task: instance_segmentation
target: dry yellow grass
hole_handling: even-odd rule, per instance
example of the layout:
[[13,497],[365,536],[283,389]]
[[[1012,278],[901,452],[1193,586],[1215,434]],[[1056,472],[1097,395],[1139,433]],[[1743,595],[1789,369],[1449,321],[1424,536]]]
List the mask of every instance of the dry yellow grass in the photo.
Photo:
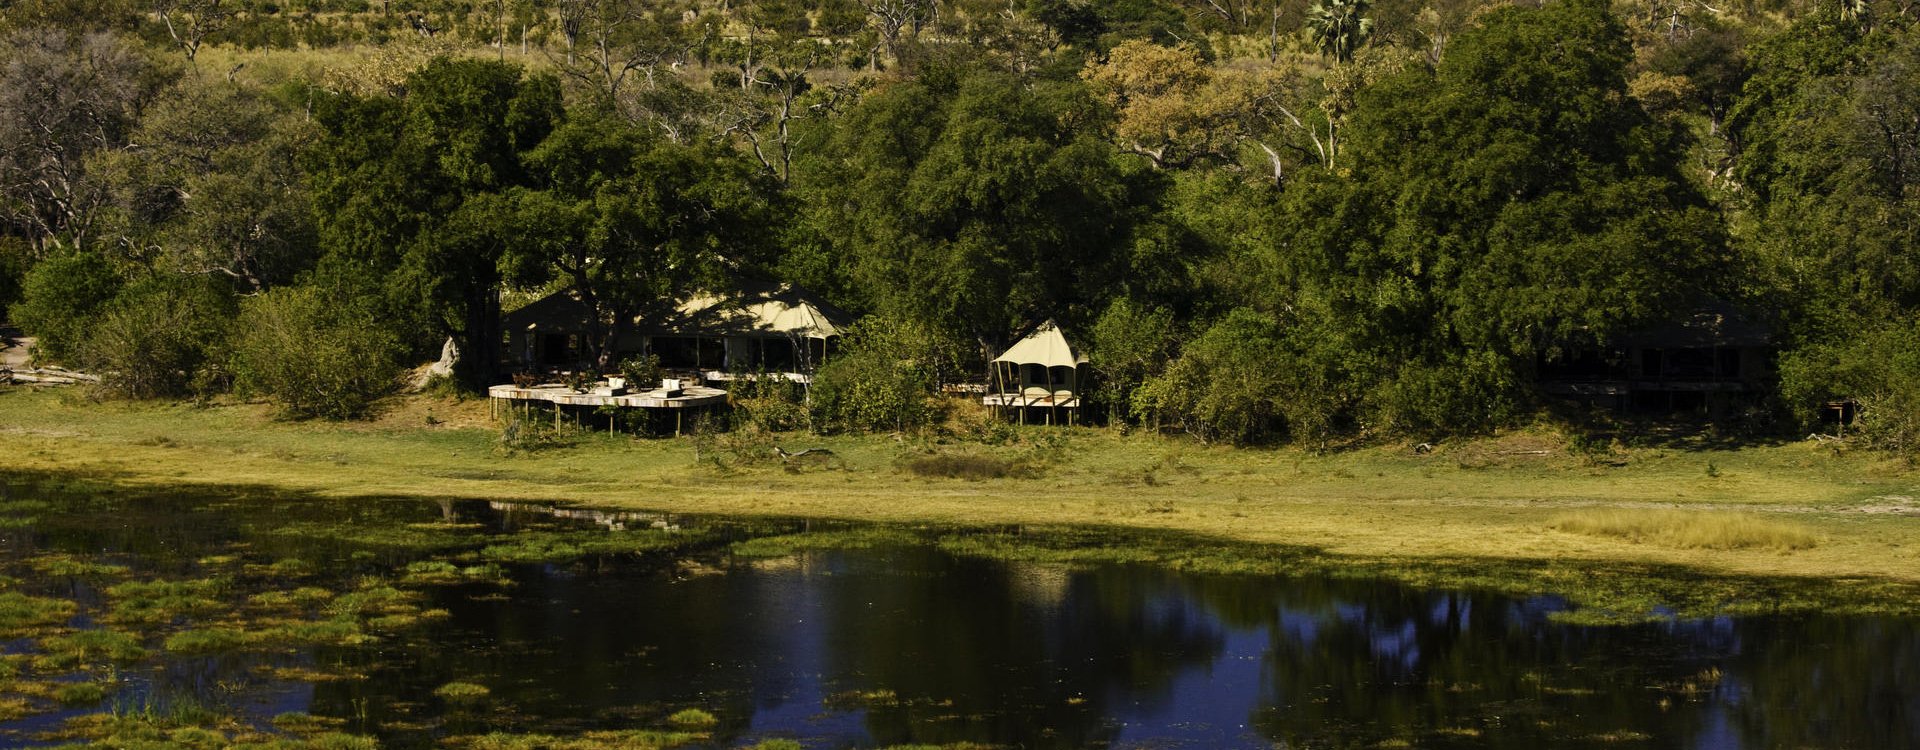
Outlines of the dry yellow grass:
[[1752,514],[1727,511],[1588,509],[1557,514],[1547,523],[1550,528],[1570,533],[1619,538],[1639,543],[1656,544],[1685,549],[1731,550],[1743,549],[1800,550],[1815,547],[1819,537],[1804,525],[1761,518]]
[[[1094,524],[1189,532],[1231,540],[1311,546],[1331,553],[1376,559],[1586,561],[1684,567],[1712,573],[1920,582],[1920,476],[1902,462],[1803,443],[1702,452],[1633,449],[1613,466],[1592,466],[1560,449],[1552,435],[1529,433],[1455,444],[1422,455],[1400,445],[1323,455],[1294,449],[1248,450],[1203,446],[1186,439],[1088,429],[1029,428],[1022,439],[1066,435],[1033,478],[955,479],[916,476],[901,466],[925,447],[888,437],[778,436],[784,448],[830,447],[838,462],[793,473],[773,459],[719,470],[698,459],[694,440],[586,435],[573,447],[506,459],[496,452],[484,402],[405,401],[371,424],[284,423],[259,404],[190,405],[94,403],[77,391],[39,391],[0,387],[0,453],[8,470],[68,473],[145,486],[252,485],[330,496],[439,496],[571,502],[680,512],[967,524]],[[1655,532],[1634,537],[1554,528],[1564,513],[1732,512],[1805,530],[1819,539],[1815,546],[1733,544]],[[1029,450],[974,446],[965,450]]]

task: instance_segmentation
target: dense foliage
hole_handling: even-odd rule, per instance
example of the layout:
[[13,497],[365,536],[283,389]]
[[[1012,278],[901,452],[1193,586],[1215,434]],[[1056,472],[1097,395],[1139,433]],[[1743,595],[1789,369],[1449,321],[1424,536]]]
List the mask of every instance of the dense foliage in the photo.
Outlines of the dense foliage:
[[1536,6],[1477,0],[1282,3],[1270,0],[786,0],[743,3],[538,0],[490,5],[422,0],[253,3],[23,0],[0,21],[0,299],[46,359],[104,370],[127,396],[176,396],[234,385],[278,398],[292,414],[360,416],[400,370],[457,343],[468,388],[500,378],[500,299],[564,290],[590,310],[589,359],[611,373],[622,333],[688,294],[752,276],[801,284],[867,318],[822,369],[804,420],[821,430],[906,429],[937,417],[924,398],[943,382],[970,378],[1026,324],[1053,317],[1092,354],[1093,404],[1110,419],[1238,442],[1477,432],[1522,420],[1542,408],[1541,370],[1708,307],[1741,310],[1771,330],[1779,365],[1762,403],[1797,430],[1853,402],[1869,437],[1895,450],[1916,450],[1913,324],[1920,312],[1920,33],[1902,4],[1790,2],[1719,9],[1635,0],[1557,0]]

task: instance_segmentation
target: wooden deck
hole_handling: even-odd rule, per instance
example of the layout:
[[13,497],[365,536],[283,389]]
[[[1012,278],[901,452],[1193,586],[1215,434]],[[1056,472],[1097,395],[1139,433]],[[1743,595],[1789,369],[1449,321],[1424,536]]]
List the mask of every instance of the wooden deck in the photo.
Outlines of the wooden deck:
[[[678,395],[669,396],[657,391],[647,391],[615,394],[605,386],[581,393],[559,383],[526,387],[511,385],[499,385],[488,388],[490,416],[497,419],[502,415],[498,407],[503,401],[510,412],[517,407],[530,412],[535,401],[554,404],[552,409],[555,428],[561,424],[563,407],[613,407],[666,410],[674,415],[674,435],[680,435],[685,424],[683,416],[688,409],[727,404],[727,391],[704,386],[685,386]],[[615,431],[615,418],[607,415],[607,431]],[[576,411],[575,416],[584,426],[586,417]]]
[[988,394],[982,398],[982,403],[987,406],[994,407],[1068,408],[1076,408],[1080,406],[1080,399],[1076,396],[1061,397],[1056,395],[1038,396],[1029,396],[1021,394],[1001,393],[1003,394]]
[[657,409],[679,409],[727,403],[727,391],[703,386],[686,386],[678,396],[668,396],[653,392],[630,392],[617,395],[603,392],[577,392],[563,385],[552,384],[526,387],[507,385],[492,386],[488,390],[489,398],[513,401],[542,401],[567,406],[595,407],[608,406]]

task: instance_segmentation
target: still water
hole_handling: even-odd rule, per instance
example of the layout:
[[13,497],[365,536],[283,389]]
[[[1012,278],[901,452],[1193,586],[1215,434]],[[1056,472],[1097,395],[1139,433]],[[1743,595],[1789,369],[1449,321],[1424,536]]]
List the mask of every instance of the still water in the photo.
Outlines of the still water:
[[[1147,566],[1012,562],[951,553],[932,540],[955,530],[920,531],[926,540],[750,557],[732,552],[742,539],[820,530],[797,523],[566,512],[472,502],[312,500],[261,493],[134,495],[13,480],[0,499],[0,578],[14,591],[75,602],[69,621],[0,641],[0,651],[22,666],[55,635],[102,626],[139,634],[152,656],[49,679],[107,681],[104,699],[60,706],[29,695],[30,715],[0,722],[0,747],[52,743],[76,716],[184,705],[270,731],[274,717],[302,711],[390,747],[431,746],[496,732],[565,735],[599,729],[666,728],[667,714],[696,707],[719,719],[694,744],[730,748],[781,737],[815,748],[974,742],[1020,748],[1139,747],[1920,747],[1920,621],[1861,617],[1739,618],[1582,628],[1553,620],[1562,603],[1466,591],[1419,590],[1389,583],[1186,574]],[[408,611],[429,613],[403,628],[365,619],[365,638],[278,644],[267,637],[201,654],[164,637],[214,621],[240,631],[261,627],[275,591],[370,591],[383,580],[416,598]],[[127,612],[125,581],[209,579],[227,604],[136,623]],[[451,700],[435,690],[458,681],[488,688],[481,702]],[[469,567],[466,576],[406,576],[439,559]],[[77,574],[44,561],[85,560],[126,570]],[[501,540],[539,539],[535,552],[500,546]],[[338,597],[312,617],[345,617]],[[692,540],[663,547],[625,539]]]

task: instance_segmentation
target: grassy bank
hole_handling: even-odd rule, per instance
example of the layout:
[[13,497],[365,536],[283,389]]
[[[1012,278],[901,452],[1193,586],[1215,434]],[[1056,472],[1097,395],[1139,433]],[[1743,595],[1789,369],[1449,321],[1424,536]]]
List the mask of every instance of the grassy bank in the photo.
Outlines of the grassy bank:
[[256,404],[154,405],[91,402],[79,391],[41,391],[0,388],[0,452],[11,470],[69,473],[140,485],[261,485],[331,496],[436,496],[559,501],[686,512],[963,524],[1105,525],[1186,532],[1226,540],[1286,544],[1376,563],[1551,563],[1562,569],[1608,564],[1741,576],[1845,579],[1920,585],[1920,474],[1887,457],[1803,442],[1713,450],[1645,447],[1582,455],[1547,433],[1529,433],[1440,445],[1430,453],[1392,445],[1327,455],[1295,450],[1241,450],[1204,446],[1182,439],[1081,429],[1018,431],[1001,444],[933,443],[888,437],[777,436],[783,448],[830,447],[831,460],[783,464],[750,440],[576,435],[567,446],[517,455],[503,453],[481,403],[411,399],[370,424],[284,423]]

